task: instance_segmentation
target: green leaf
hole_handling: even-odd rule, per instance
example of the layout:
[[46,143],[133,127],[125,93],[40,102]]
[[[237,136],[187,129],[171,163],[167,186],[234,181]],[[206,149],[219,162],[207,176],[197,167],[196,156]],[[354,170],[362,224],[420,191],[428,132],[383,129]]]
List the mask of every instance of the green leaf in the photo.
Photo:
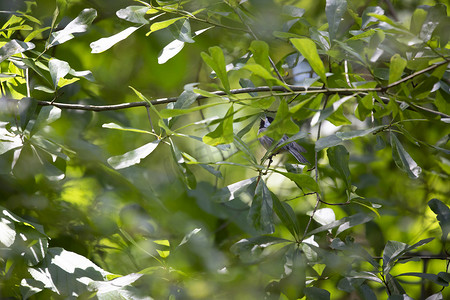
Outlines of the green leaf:
[[412,276],[426,279],[438,285],[444,286],[448,286],[450,284],[444,280],[437,275],[435,274],[424,273],[412,272],[406,272],[408,273],[403,273],[396,275],[396,277],[403,276]]
[[407,61],[400,56],[399,54],[395,54],[395,55],[391,57],[390,63],[389,76],[389,84],[391,84],[395,82],[400,79],[407,64]]
[[288,135],[295,134],[299,133],[299,127],[292,120],[290,116],[288,105],[286,101],[281,101],[278,108],[277,113],[273,121],[266,131],[264,131],[264,135],[266,135],[278,141],[286,134]]
[[5,44],[0,48],[0,63],[7,59],[13,55],[35,48],[35,44],[28,42],[21,42],[23,41],[13,39]]
[[333,41],[336,37],[342,17],[346,10],[347,6],[347,1],[345,0],[327,0],[325,10],[329,27],[329,30],[330,42],[333,43]]
[[314,192],[318,192],[319,188],[317,183],[311,176],[304,174],[291,173],[274,170],[276,172],[283,175],[284,176],[296,183],[299,187],[303,189],[304,188],[310,190]]
[[327,84],[327,80],[324,65],[318,54],[317,49],[315,43],[311,39],[303,38],[294,38],[290,40],[293,45],[307,60],[311,66],[313,70],[317,73],[324,83]]
[[366,223],[372,220],[373,216],[368,215],[364,213],[357,213],[357,214],[342,218],[342,219],[332,222],[328,224],[315,229],[308,233],[308,237],[309,236],[316,234],[320,232],[327,231],[334,228],[339,227],[336,233],[336,235],[352,227]]
[[49,68],[50,74],[55,88],[55,90],[58,85],[59,80],[68,74],[71,69],[69,64],[65,61],[59,60],[55,58],[52,58],[49,62],[48,66]]
[[183,154],[178,148],[174,142],[170,138],[170,143],[173,157],[179,170],[183,176],[183,180],[189,189],[195,189],[197,184],[197,181],[195,176],[190,169],[184,159]]
[[388,274],[394,265],[397,260],[406,253],[411,251],[419,247],[428,243],[435,238],[428,238],[420,241],[411,246],[407,244],[396,241],[388,241],[384,249],[383,254],[383,273]]
[[422,170],[403,147],[403,146],[394,133],[390,133],[391,140],[391,144],[394,161],[399,168],[407,173],[409,177],[413,179],[417,179],[422,171]]
[[360,99],[358,98],[358,104],[357,108],[355,112],[355,116],[361,121],[363,121],[368,117],[369,117],[372,111],[373,107],[373,97],[370,93]]
[[207,134],[203,137],[203,142],[207,144],[212,146],[216,146],[222,144],[227,144],[232,143],[234,139],[233,128],[233,120],[234,110],[232,105],[230,107],[226,114],[220,123],[214,131]]
[[280,80],[272,75],[268,70],[261,65],[253,63],[247,63],[243,68],[248,70],[252,72],[253,74],[258,76],[270,82],[273,81],[278,85],[281,85],[287,87],[285,83],[284,83]]
[[125,39],[142,26],[136,27],[131,26],[124,30],[116,34],[106,38],[102,38],[90,44],[91,52],[92,53],[100,53],[105,51],[111,48],[112,47],[117,43]]
[[332,147],[327,150],[327,155],[331,166],[339,175],[344,181],[348,191],[351,191],[352,187],[351,183],[349,167],[348,168],[349,160],[349,153],[345,147],[341,145],[337,145],[339,146]]
[[341,132],[337,132],[336,134],[321,138],[316,142],[315,148],[316,152],[326,148],[335,146],[341,143],[345,140],[354,139],[352,138],[362,137],[384,128],[384,126],[380,125],[381,126],[376,126],[372,128],[360,130],[347,131]]
[[[204,109],[220,105],[226,104],[228,103],[222,102],[218,102],[214,103],[211,103],[203,105],[195,106],[190,108],[180,109],[175,109],[177,108],[171,109],[163,109],[159,112],[162,118],[168,118],[178,116],[189,113],[197,111],[204,110]],[[199,97],[196,93],[195,98]]]
[[109,273],[105,271],[86,258],[73,252],[67,251],[61,248],[50,248],[47,255],[38,268],[28,268],[29,272],[35,281],[42,283],[45,287],[50,289],[62,297],[77,297],[88,292],[88,284],[94,281],[104,281]]
[[433,199],[428,202],[428,205],[433,212],[437,215],[437,219],[441,228],[442,232],[442,235],[441,240],[444,242],[448,240],[449,239],[450,227],[450,210],[448,206],[439,200],[437,199]]
[[221,48],[217,46],[213,46],[215,47],[210,47],[209,50],[210,55],[204,52],[201,53],[201,57],[205,62],[207,64],[213,69],[217,76],[221,81],[226,91],[230,91],[230,86],[226,69],[225,60],[223,52]]
[[160,140],[156,140],[146,144],[138,148],[121,155],[108,158],[107,162],[116,170],[126,168],[133,165],[138,164],[143,159],[153,152],[159,144]]
[[152,111],[160,118],[160,122],[158,122],[158,125],[168,133],[172,133],[172,132],[162,120],[163,118],[159,112],[152,103],[149,99],[148,99],[141,93],[135,89],[133,87],[129,86],[142,101],[146,102],[151,110]]
[[96,18],[97,14],[96,10],[91,8],[87,8],[80,12],[80,14],[63,29],[53,33],[52,34],[46,46],[47,49],[56,45],[61,44],[74,38],[73,33],[82,33],[86,31],[88,27],[93,21]]
[[189,19],[184,19],[176,22],[171,26],[170,27],[172,34],[176,40],[187,43],[193,43],[195,42],[192,38],[191,28]]
[[251,177],[253,178],[246,179],[229,185],[219,190],[212,196],[212,200],[216,202],[226,202],[235,200],[243,194],[246,194],[247,197],[253,197],[255,189],[256,177]]
[[42,107],[34,124],[30,132],[30,136],[31,136],[42,129],[42,128],[55,121],[61,117],[61,109],[58,108],[53,106],[44,106],[46,107]]
[[354,98],[354,95],[346,96],[341,98],[336,94],[329,100],[330,104],[324,109],[316,113],[311,122],[312,127],[313,126],[318,123],[322,122],[328,118],[334,113],[338,111],[342,104]]
[[285,202],[281,202],[276,195],[272,195],[273,204],[274,210],[277,215],[283,224],[290,232],[295,239],[301,239],[301,228],[295,213],[292,208],[289,204]]
[[124,276],[120,276],[110,280],[106,281],[93,281],[88,284],[88,290],[96,292],[96,297],[100,300],[104,300],[108,299],[112,300],[127,299],[136,299],[141,298],[139,295],[139,290],[132,286],[131,284],[137,280],[145,274],[132,273]]
[[269,46],[264,41],[254,40],[251,44],[249,50],[253,53],[253,57],[255,61],[258,65],[263,66],[266,70],[270,71],[271,67],[269,59]]
[[273,202],[271,194],[269,190],[263,180],[259,180],[255,192],[248,216],[249,221],[257,231],[267,234],[270,234],[274,232],[273,209]]
[[419,35],[420,32],[424,22],[427,16],[427,12],[422,8],[424,7],[419,7],[417,8],[416,8],[412,16],[410,24],[410,29],[411,33],[416,34],[414,35]]
[[184,17],[179,17],[171,19],[170,19],[158,22],[152,23],[150,27],[150,31],[145,35],[148,35],[159,30],[165,29],[166,28],[174,23],[179,20],[184,19],[186,18]]
[[266,236],[262,235],[264,236],[259,236],[251,238],[246,239],[242,239],[233,245],[232,244],[231,250],[234,254],[242,256],[242,255],[247,253],[251,255],[251,256],[255,256],[259,251],[270,246],[282,243],[291,242],[289,240],[272,236]]
[[113,123],[106,123],[102,125],[102,128],[105,128],[118,130],[132,132],[140,133],[144,133],[152,135],[154,135],[155,134],[149,131],[138,129],[127,127],[123,127],[117,124]]
[[116,12],[116,15],[120,18],[126,20],[130,22],[141,24],[148,24],[149,22],[145,17],[146,14],[149,9],[148,7],[144,6],[128,6],[127,8],[121,9]]
[[362,20],[361,29],[365,29],[366,28],[372,23],[378,22],[376,21],[378,20],[374,17],[367,14],[371,13],[379,15],[383,15],[384,14],[384,10],[381,7],[377,6],[374,7],[370,6],[372,7],[367,7],[364,11],[362,16]]
[[256,165],[257,163],[255,156],[253,154],[248,146],[238,135],[234,135],[234,138],[233,143],[236,147],[237,149],[241,151],[245,154],[247,159],[251,162]]
[[438,3],[438,4],[429,8],[427,16],[422,26],[419,36],[422,40],[426,42],[430,40],[432,36],[433,32],[442,20],[447,17],[447,7],[443,4]]
[[37,100],[33,98],[25,97],[20,100],[18,104],[19,113],[20,119],[20,125],[23,131],[26,127],[33,116],[37,108]]
[[[158,56],[158,62],[159,64],[163,64],[165,63],[179,53],[184,47],[185,42],[181,40],[177,39],[175,39],[164,47],[161,51]],[[209,27],[196,31],[193,37],[195,37],[208,30],[214,27]],[[180,33],[180,35],[185,35],[182,33]],[[183,37],[184,40],[187,37]],[[191,41],[194,42],[194,40]]]
[[329,291],[320,288],[314,287],[306,287],[304,291],[307,300],[329,300],[331,295]]

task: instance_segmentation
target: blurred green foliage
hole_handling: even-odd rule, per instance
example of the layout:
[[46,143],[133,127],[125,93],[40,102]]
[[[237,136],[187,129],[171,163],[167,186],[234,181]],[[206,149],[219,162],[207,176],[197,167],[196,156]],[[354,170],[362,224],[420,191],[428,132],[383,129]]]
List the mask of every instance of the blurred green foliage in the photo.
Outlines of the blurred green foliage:
[[[449,7],[442,1],[283,0],[211,1],[159,1],[6,1],[0,2],[0,298],[62,299],[71,297],[109,299],[402,299],[444,299],[449,297],[449,196],[450,78]],[[289,134],[289,141],[265,151],[258,142],[258,123],[267,114],[275,120],[263,134],[277,140]],[[289,154],[274,155],[290,142],[298,142],[308,151],[304,155],[311,165],[301,165]]]

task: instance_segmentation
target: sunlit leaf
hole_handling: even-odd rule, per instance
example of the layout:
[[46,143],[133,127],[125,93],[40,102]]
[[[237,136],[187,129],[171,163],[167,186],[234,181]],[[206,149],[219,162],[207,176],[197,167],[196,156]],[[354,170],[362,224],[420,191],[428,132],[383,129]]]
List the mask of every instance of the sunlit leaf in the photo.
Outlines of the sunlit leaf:
[[389,74],[389,84],[393,83],[400,79],[403,73],[403,71],[407,64],[406,60],[402,58],[399,54],[395,54],[395,55],[391,57],[391,61]]
[[[89,283],[96,281],[104,281],[106,276],[110,273],[105,271],[86,258],[73,252],[67,251],[61,248],[50,248],[46,257],[39,267],[33,268],[27,268],[33,279],[43,284],[46,288],[50,289],[57,294],[64,297],[75,296],[79,296],[87,292]],[[58,276],[52,276],[52,274],[58,274]]]
[[36,120],[31,130],[30,135],[32,135],[40,130],[47,125],[55,121],[61,117],[61,109],[53,106],[44,106],[46,107],[42,107]]
[[285,86],[285,83],[284,83],[280,80],[272,75],[267,69],[262,66],[258,64],[253,63],[249,63],[244,66],[244,68],[250,71],[256,75],[265,79],[266,80],[270,81],[274,81],[277,85],[281,85]]
[[203,142],[207,144],[212,146],[216,146],[222,144],[227,144],[232,143],[234,138],[233,129],[233,120],[234,110],[232,105],[230,107],[226,114],[220,123],[215,130],[207,134],[203,138]]
[[324,65],[320,57],[319,57],[315,43],[311,40],[306,38],[294,38],[289,40],[294,46],[307,60],[311,66],[313,70],[317,73],[324,83],[327,84],[327,80]]
[[49,61],[49,69],[51,77],[53,81],[53,82],[55,89],[58,85],[59,80],[68,74],[70,70],[71,69],[69,64],[65,61],[59,60],[55,58],[54,58]]
[[144,6],[128,6],[127,8],[121,9],[116,12],[116,15],[120,18],[126,20],[130,22],[142,24],[148,24],[149,22],[145,17],[146,14],[149,9],[148,7]]
[[156,140],[146,144],[138,148],[128,152],[122,155],[110,157],[107,161],[114,169],[122,169],[139,163],[143,159],[153,152],[159,144],[160,140]]
[[141,27],[134,27],[132,26],[112,36],[106,38],[102,38],[96,41],[91,43],[90,46],[92,50],[91,53],[100,53],[105,51],[112,47],[117,43],[125,39],[138,29]]
[[212,68],[217,75],[218,77],[221,81],[226,91],[230,90],[230,86],[226,69],[225,60],[225,58],[223,52],[221,48],[217,46],[214,46],[209,48],[209,56],[207,53],[203,52],[201,54],[202,59]]
[[320,232],[327,231],[334,228],[339,227],[336,233],[336,235],[348,229],[358,225],[363,224],[372,220],[373,218],[374,217],[364,213],[359,213],[346,217],[343,218],[317,228],[308,233],[308,236],[316,234]]
[[395,162],[398,167],[407,173],[409,177],[413,179],[417,179],[423,170],[416,163],[405,149],[394,133],[390,133],[391,140],[391,144],[393,157]]
[[7,59],[11,56],[15,54],[21,53],[28,50],[35,48],[34,44],[30,42],[21,42],[23,41],[13,39],[5,44],[0,48],[0,62],[1,62]]
[[411,246],[407,244],[401,242],[395,241],[388,241],[384,249],[383,256],[383,270],[385,274],[389,273],[392,268],[397,260],[403,255],[407,252],[411,251],[415,249],[432,241],[435,238],[428,238],[420,241]]
[[152,23],[150,27],[150,31],[146,34],[148,35],[156,31],[161,30],[166,28],[174,23],[179,20],[184,19],[184,17],[177,17],[179,18],[168,19],[168,20]]
[[88,27],[93,21],[97,15],[97,11],[91,8],[87,8],[80,12],[80,14],[63,29],[52,33],[46,48],[49,48],[54,46],[65,42],[74,38],[73,34],[78,33],[82,33],[86,31]]
[[251,44],[249,49],[252,51],[255,62],[259,65],[263,66],[265,69],[270,71],[271,68],[269,60],[269,48],[266,42],[254,40]]

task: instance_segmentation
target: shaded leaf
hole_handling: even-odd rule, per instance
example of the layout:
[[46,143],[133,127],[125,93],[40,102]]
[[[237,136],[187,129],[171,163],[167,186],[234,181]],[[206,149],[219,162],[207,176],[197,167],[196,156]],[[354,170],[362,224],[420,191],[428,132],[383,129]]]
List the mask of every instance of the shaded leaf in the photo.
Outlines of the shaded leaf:
[[260,180],[257,185],[253,199],[248,216],[249,221],[257,231],[264,233],[269,234],[274,232],[273,209],[273,202],[271,194],[269,190],[263,180]]
[[293,173],[283,172],[278,171],[274,171],[288,178],[297,184],[300,188],[303,188],[316,192],[320,191],[317,183],[310,175]]
[[333,147],[327,149],[327,155],[329,159],[330,165],[340,176],[344,181],[346,185],[347,190],[351,190],[352,186],[351,187],[350,171],[348,166],[349,162],[349,153],[345,147],[340,145]]
[[338,30],[342,17],[346,10],[347,6],[347,1],[345,0],[327,0],[325,10],[329,27],[330,42],[333,43],[333,41],[336,37]]
[[288,203],[280,201],[276,196],[277,195],[272,195],[273,204],[274,210],[277,215],[283,224],[289,230],[293,237],[297,239],[301,238],[301,230],[300,225],[294,212],[292,208]]
[[330,292],[326,290],[314,287],[306,287],[304,293],[305,291],[306,299],[309,300],[329,300],[330,298]]
[[437,219],[441,228],[442,232],[442,236],[441,239],[443,242],[447,241],[449,237],[448,236],[450,232],[450,210],[448,206],[439,200],[437,199],[433,199],[428,202],[428,205],[433,212],[437,215]]

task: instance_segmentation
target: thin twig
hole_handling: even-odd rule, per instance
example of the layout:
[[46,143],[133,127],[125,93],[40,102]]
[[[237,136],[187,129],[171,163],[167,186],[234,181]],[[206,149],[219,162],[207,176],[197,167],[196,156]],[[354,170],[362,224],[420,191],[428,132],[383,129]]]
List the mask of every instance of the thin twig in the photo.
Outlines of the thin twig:
[[[316,212],[321,202],[321,198],[319,192],[315,192],[317,200],[313,211],[309,219],[303,235],[302,240],[306,237],[309,227]],[[318,151],[315,151],[315,180],[317,184],[319,184],[318,163]],[[321,120],[318,125],[317,140],[321,139],[320,138],[322,122]],[[325,109],[328,101],[328,97],[326,96],[323,104],[322,111]]]

